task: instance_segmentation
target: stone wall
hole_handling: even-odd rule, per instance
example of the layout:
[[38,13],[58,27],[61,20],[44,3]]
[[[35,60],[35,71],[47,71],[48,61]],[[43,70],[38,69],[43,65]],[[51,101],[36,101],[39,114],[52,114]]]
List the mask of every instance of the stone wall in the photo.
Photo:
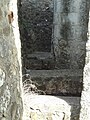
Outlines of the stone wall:
[[[84,66],[85,64],[86,46],[88,26],[88,12],[87,5],[88,5],[87,1],[83,0],[77,0],[79,1],[73,0],[58,0],[52,1],[48,0],[48,1],[44,0],[40,0],[40,1],[35,0],[31,1],[32,0],[25,1],[27,0],[21,0],[21,6],[19,6],[20,10],[20,22],[20,26],[22,45],[22,55],[23,67],[25,71],[24,74],[29,73],[26,71],[30,70],[29,75],[32,76],[31,73],[35,72],[35,73],[39,75],[35,78],[34,75],[32,79],[32,80],[36,82],[36,84],[42,84],[40,90],[45,90],[47,94],[51,94],[55,93],[55,94],[59,93],[64,90],[65,90],[67,94],[68,92],[73,91],[74,95],[80,95],[80,93],[82,89],[82,72],[78,80],[78,74],[72,77],[70,75],[71,73],[69,74],[70,84],[69,84],[65,81],[67,81],[66,76],[63,76],[63,78],[58,77],[58,81],[56,77],[56,75],[53,79],[49,78],[48,79],[46,83],[45,81],[49,75],[51,69],[53,74],[55,71],[52,70],[60,70],[60,75],[63,68],[65,70],[61,73],[65,75],[69,71],[78,71],[78,72],[83,71]],[[44,74],[48,73],[48,75],[46,75],[44,81],[41,73],[44,72]],[[74,85],[77,86],[79,85],[79,88],[75,87],[76,90],[72,90],[69,88],[73,88]],[[72,86],[73,87],[67,87],[67,84]],[[39,70],[47,70],[45,71],[39,72]],[[65,82],[63,84],[63,80],[64,78]],[[77,84],[74,84],[74,80],[75,82]],[[47,85],[48,83],[48,88],[46,87]],[[44,37],[44,36],[48,36],[49,37]],[[37,71],[32,71],[32,70],[36,70]],[[44,83],[44,87],[43,89],[43,85]],[[74,91],[78,90],[78,92]],[[47,28],[47,33],[46,31]],[[42,43],[43,40],[43,45]]]
[[[20,12],[21,10],[20,15],[20,23],[19,21],[21,34],[22,48],[22,56],[24,60],[29,60],[28,55],[29,54],[36,52],[50,52],[51,50],[51,45],[52,31],[53,15],[53,7],[52,0],[27,0],[29,1],[25,0],[21,0],[21,6],[19,6]],[[28,61],[25,63],[26,65]]]
[[[26,50],[28,54],[29,54],[35,51],[40,51],[45,52],[45,51],[47,52],[51,50],[51,44],[52,28],[52,23],[53,21],[52,16],[53,18],[52,0],[38,0],[34,1],[36,0],[32,0],[26,1],[28,0],[22,0],[22,22],[23,32],[24,32],[23,34],[21,33],[23,36],[22,40],[26,42],[26,48],[27,46]],[[23,46],[24,48],[24,45]]]
[[88,28],[87,29],[88,21],[88,17],[87,2],[85,2],[85,0],[66,0],[55,0],[54,3],[54,22],[53,37],[54,51],[55,55],[55,59],[57,68],[61,69],[62,68],[64,69],[68,68],[73,69],[83,69],[85,61],[85,50],[87,38],[87,34]]
[[88,9],[89,15],[88,30],[88,40],[86,46],[86,62],[83,73],[83,87],[81,99],[81,107],[80,120],[89,120],[90,118],[90,1],[88,1],[88,3],[89,7],[88,5],[89,11]]
[[[77,71],[79,70],[72,70],[66,69],[68,70],[63,69],[61,70],[28,70],[27,72],[28,76],[26,78],[25,83],[30,93],[44,94],[49,95],[54,95],[58,96],[56,95],[71,96],[80,96],[81,94],[83,84],[82,79],[82,72],[81,70]],[[28,87],[29,85],[29,89]]]
[[[64,90],[67,92],[65,94],[73,90],[69,88],[73,88],[74,85],[77,86],[79,85],[79,88],[75,87],[74,95],[80,95],[82,88],[82,71],[81,74],[78,79],[78,75],[76,71],[78,71],[78,73],[83,70],[85,63],[86,47],[87,35],[88,27],[87,29],[88,23],[88,19],[87,2],[84,0],[77,0],[79,1],[73,0],[53,0],[55,1],[49,0],[21,0],[21,4],[19,6],[19,22],[21,35],[22,45],[22,52],[23,70],[24,70],[23,74],[27,74],[28,72],[26,71],[30,71],[28,75],[32,76],[31,73],[36,72],[34,73],[38,74],[36,78],[32,79],[32,80],[36,82],[36,84],[40,84],[40,80],[42,85],[40,90],[43,90],[43,83],[45,83],[44,86],[46,87],[48,83],[48,85],[49,91],[45,88],[44,90],[48,93],[53,94],[54,92],[56,95],[59,90],[58,94],[59,93]],[[71,80],[67,83],[68,80],[66,76],[63,76],[63,78],[58,77],[58,81],[57,78],[58,76],[53,77],[53,79],[49,78],[48,82],[45,82],[46,77],[43,81],[43,78],[41,74],[43,72],[48,73],[48,77],[51,69],[53,74],[55,69],[56,70],[60,70],[59,72],[65,75],[69,71],[73,71],[73,75],[75,72],[75,76],[72,77],[70,76],[71,72],[69,75],[69,80]],[[67,88],[67,84],[72,86],[72,87],[68,86]],[[65,80],[63,84],[63,79]],[[75,82],[77,84],[74,84],[74,80]],[[40,69],[42,72],[39,72]],[[35,70],[37,71],[32,71]]]
[[[23,64],[26,69],[75,69],[83,69],[85,62],[85,50],[87,38],[87,2],[83,1],[79,1],[72,0],[74,1],[68,0],[54,0],[56,1],[48,0],[27,0],[21,0],[21,5],[19,6],[20,12],[19,18],[20,22],[19,21],[20,26],[22,45],[22,54]],[[43,60],[39,58],[36,57],[38,56],[32,57],[30,57],[30,54],[37,53],[39,54],[41,52],[47,52],[51,53],[52,57],[51,63],[47,59]],[[40,57],[43,58],[43,56]],[[41,53],[44,54],[46,53]],[[46,66],[44,65],[47,64]],[[49,68],[47,67],[50,66]],[[49,66],[48,63],[49,62]]]

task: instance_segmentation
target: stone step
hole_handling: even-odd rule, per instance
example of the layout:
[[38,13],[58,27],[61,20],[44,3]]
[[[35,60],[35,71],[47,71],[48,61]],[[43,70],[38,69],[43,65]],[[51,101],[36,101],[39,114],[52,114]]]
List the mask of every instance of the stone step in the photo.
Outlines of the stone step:
[[75,76],[82,76],[83,75],[83,71],[80,69],[76,70],[78,69],[66,69],[54,70],[56,69],[52,70],[31,70],[27,69],[26,73],[27,71],[27,75],[28,74],[32,77],[62,77],[69,76],[67,77],[72,76],[72,77]]
[[[29,75],[31,80],[33,83],[34,84],[36,85],[37,89],[45,93],[45,94],[52,95],[65,95],[74,96],[72,95],[76,96],[80,96],[82,89],[83,84],[82,82],[82,78],[83,74],[81,69],[75,70],[65,69],[61,69],[63,70],[27,70],[27,75]],[[28,79],[28,77],[25,78]]]
[[50,52],[35,52],[31,54],[28,54],[28,58],[40,59],[44,60],[42,59],[52,59],[53,57]]
[[54,69],[55,65],[53,55],[49,52],[35,52],[31,54],[29,54],[27,55],[26,68],[31,69],[37,70],[37,69],[41,70],[42,69]]
[[26,117],[25,120],[79,120],[80,103],[80,97],[72,97],[56,96],[40,95],[29,95],[25,94],[24,97],[24,102],[25,112],[23,112],[27,114],[24,114],[24,117]]

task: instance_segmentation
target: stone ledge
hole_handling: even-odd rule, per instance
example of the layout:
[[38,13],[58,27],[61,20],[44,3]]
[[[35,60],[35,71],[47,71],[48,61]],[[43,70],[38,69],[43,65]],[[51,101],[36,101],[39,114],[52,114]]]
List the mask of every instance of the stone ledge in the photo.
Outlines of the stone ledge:
[[63,95],[68,96],[66,95],[73,96],[80,96],[81,94],[82,89],[83,85],[82,80],[82,70],[75,70],[63,69],[61,70],[28,70],[27,73],[28,74],[30,75],[30,78],[33,82],[37,88],[39,90],[48,95]]
[[38,95],[26,95],[28,94],[24,95],[24,99],[25,105],[24,103],[25,107],[24,105],[25,109],[25,113],[27,113],[23,116],[25,117],[26,115],[26,118],[30,118],[25,120],[79,120],[79,116],[80,104],[80,98],[78,97],[64,97],[58,96]]
[[26,71],[27,73],[28,74],[32,77],[59,77],[72,76],[78,76],[78,77],[83,75],[83,71],[80,69],[76,70],[78,69],[74,70],[76,69],[61,69],[59,70],[28,70]]
[[34,69],[35,70],[40,69],[38,70],[47,69],[54,69],[55,68],[55,64],[53,56],[50,52],[35,52],[31,54],[26,55],[28,56],[27,57],[26,67],[33,70]]
[[32,60],[32,58],[37,59],[42,59],[40,60],[47,59],[53,59],[53,57],[51,53],[49,52],[34,52],[33,54],[29,54],[28,53],[27,58],[31,58]]

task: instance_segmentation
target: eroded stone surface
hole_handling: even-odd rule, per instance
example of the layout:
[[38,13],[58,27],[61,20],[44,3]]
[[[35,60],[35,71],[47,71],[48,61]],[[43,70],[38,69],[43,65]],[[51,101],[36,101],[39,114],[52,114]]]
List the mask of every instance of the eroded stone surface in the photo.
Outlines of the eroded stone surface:
[[[16,1],[10,0],[6,0],[2,1],[0,0],[0,120],[22,120],[22,113],[23,111],[22,106],[21,89],[21,58],[20,44],[19,35],[17,19],[17,0]],[[13,25],[15,25],[15,29],[13,26],[12,28],[12,24],[13,23],[9,24],[8,14],[9,10],[12,11],[13,11],[14,16],[14,20]]]
[[[78,1],[72,0],[65,0],[67,1],[61,0],[54,0],[56,1],[48,0],[37,0],[39,1],[31,0],[27,1],[25,0],[21,0],[21,4],[19,7],[19,17],[20,22],[19,22],[21,27],[20,29],[21,33],[22,45],[23,68],[26,70],[27,69],[82,69],[84,68],[85,60],[85,48],[87,37],[87,18],[88,14],[87,9],[87,2],[79,0]],[[35,52],[51,52],[53,56],[53,62],[50,63],[47,59],[44,61],[39,60],[36,58],[32,59],[28,57],[29,55],[34,53]],[[42,63],[46,63],[44,64],[42,66]],[[44,65],[47,64],[46,66]]]
[[3,33],[6,37],[7,36],[10,34],[10,26],[5,26],[7,27],[3,28]]
[[[90,13],[88,9],[89,15],[88,30],[88,40],[86,46],[86,62],[83,73],[83,89],[81,99],[81,109],[80,116],[80,120],[90,120]],[[90,1],[87,2],[90,4]]]
[[5,80],[5,76],[6,78],[5,73],[0,67],[0,87],[4,84]]
[[82,89],[82,70],[75,70],[64,69],[60,70],[27,70],[28,76],[25,76],[27,77],[23,80],[26,80],[28,84],[30,84],[30,80],[29,82],[30,79],[37,88],[37,90],[35,89],[34,93],[35,91],[36,93],[38,89],[39,90],[40,90],[46,94],[57,95],[69,95],[80,96]]
[[25,116],[27,120],[78,120],[79,114],[79,110],[80,108],[79,103],[80,99],[75,97],[64,97],[56,96],[58,97],[53,96],[49,96],[37,95],[31,95],[27,94],[29,95],[26,94],[24,97],[25,107],[25,113],[27,113],[23,116]]

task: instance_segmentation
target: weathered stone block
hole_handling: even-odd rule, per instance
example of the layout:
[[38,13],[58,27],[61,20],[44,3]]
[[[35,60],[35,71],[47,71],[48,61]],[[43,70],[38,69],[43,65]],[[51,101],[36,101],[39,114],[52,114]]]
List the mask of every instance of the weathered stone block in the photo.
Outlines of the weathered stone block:
[[39,69],[37,70],[44,69],[54,69],[55,65],[54,61],[53,56],[50,52],[35,52],[31,54],[28,54],[27,56],[27,60],[25,61],[26,63],[26,68],[29,69]]
[[[21,60],[20,41],[19,36],[18,25],[17,4],[17,0],[13,1],[14,0],[0,0],[0,120],[22,120],[23,107],[22,102],[21,83],[22,83],[21,78],[22,78],[21,71]],[[12,26],[15,26],[15,28],[11,27],[11,24],[9,24],[8,19],[8,14],[9,10],[12,11],[13,11],[14,17],[14,22]]]
[[81,11],[82,12],[86,12],[87,8],[86,5],[87,7],[87,2],[84,0],[80,1],[72,0],[64,0],[66,1],[62,0],[55,0],[54,3],[54,12],[59,12],[57,11],[61,12],[70,13],[75,12],[76,13]]
[[65,69],[67,70],[63,69],[61,70],[31,70],[29,71],[28,69],[27,73],[29,74],[31,80],[37,88],[37,89],[36,93],[39,89],[39,91],[42,91],[41,94],[43,93],[53,95],[69,95],[80,96],[82,89],[82,71],[80,70],[76,71],[74,70]]
[[[87,90],[86,92],[85,88],[83,92],[82,90],[81,106],[81,108],[80,113],[81,111],[80,116],[80,120],[89,120],[90,118],[90,90]],[[90,85],[86,86],[86,87],[90,87],[88,86]],[[88,80],[89,80],[89,79],[88,78]]]
[[27,114],[23,115],[27,118],[25,119],[34,120],[79,120],[79,111],[80,107],[79,103],[80,99],[79,97],[64,97],[56,96],[58,97],[52,96],[32,95],[25,95],[25,100],[24,98],[25,106],[25,113]]
[[[87,31],[87,27],[84,25],[79,25],[81,24],[76,25],[72,25],[68,24],[68,27],[67,32],[68,36],[67,39],[70,40],[76,40],[74,39],[81,41],[86,41],[87,39],[87,33],[86,35]],[[78,42],[77,41],[77,43],[78,43]]]
[[63,12],[63,6],[64,8],[63,3],[63,1],[61,0],[55,0],[54,3],[54,13],[58,13],[56,12],[60,13],[58,12]]

